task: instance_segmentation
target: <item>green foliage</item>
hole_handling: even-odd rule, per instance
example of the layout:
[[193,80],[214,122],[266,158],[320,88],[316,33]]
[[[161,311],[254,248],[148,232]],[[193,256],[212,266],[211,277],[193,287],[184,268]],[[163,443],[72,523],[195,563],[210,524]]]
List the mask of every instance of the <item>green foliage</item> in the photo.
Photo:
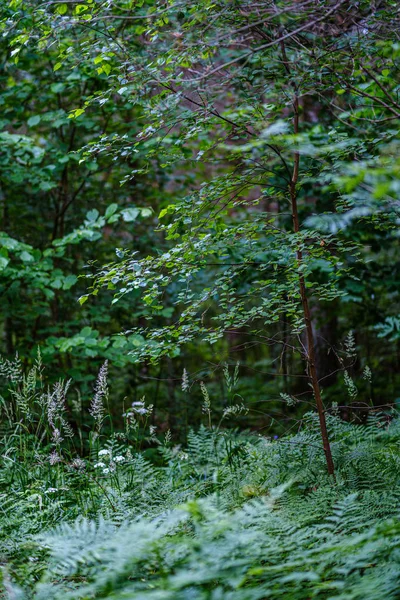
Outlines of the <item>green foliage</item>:
[[[79,59],[82,37],[76,38],[69,28],[58,30],[56,44],[48,48],[41,38],[46,29],[36,3],[3,3],[0,14],[2,37],[0,49],[1,60],[0,179],[0,203],[1,219],[0,250],[1,337],[2,349],[11,358],[17,350],[33,363],[37,344],[41,345],[43,361],[54,365],[55,375],[67,372],[83,382],[94,378],[96,370],[106,358],[119,367],[132,364],[127,352],[135,347],[138,338],[122,338],[117,334],[124,326],[124,311],[109,311],[109,297],[105,295],[90,307],[81,308],[87,287],[85,266],[91,261],[110,261],[122,239],[130,240],[140,232],[144,243],[148,240],[146,221],[152,217],[152,210],[142,202],[151,200],[152,193],[144,191],[144,182],[137,182],[134,195],[128,186],[119,194],[120,180],[130,172],[134,160],[131,156],[116,164],[112,159],[99,154],[82,164],[80,147],[100,135],[136,132],[140,111],[120,95],[98,112],[88,110],[77,119],[69,119],[70,112],[107,86],[103,72],[92,72],[84,60],[72,67],[72,61]],[[58,62],[60,49],[68,50],[66,61]],[[91,359],[92,369],[83,369],[84,359]],[[135,313],[130,302],[129,314]],[[60,20],[65,12],[58,10]]]
[[[1,5],[0,231],[1,376],[6,382],[0,398],[0,510],[1,596],[26,599],[109,598],[240,600],[332,598],[361,600],[399,597],[399,419],[390,406],[398,395],[399,287],[399,64],[398,19],[396,2],[258,2],[125,0],[38,3],[33,0],[9,0]],[[307,401],[312,407],[321,390],[336,476],[328,478],[316,414],[302,409]],[[297,433],[274,440],[254,431],[280,433],[294,426]],[[251,426],[252,432],[227,428],[229,424]],[[110,392],[107,381],[108,369],[116,376]],[[360,424],[342,422],[339,414]],[[50,365],[48,381],[43,366]]]
[[[119,0],[39,3],[34,0],[7,0],[0,9],[0,211],[1,378],[0,415],[0,597],[15,599],[261,600],[268,598],[398,599],[399,581],[400,420],[391,406],[398,395],[399,287],[399,64],[398,19],[396,2],[274,2]],[[322,417],[326,417],[336,479],[327,476],[317,415],[302,408],[311,394],[310,383]],[[296,426],[296,433],[270,438],[256,432],[282,433]]]
[[[335,7],[326,1],[314,9],[289,5],[274,13],[267,10],[265,23],[250,1],[242,12],[232,3],[193,5],[181,2],[164,9],[162,4],[136,6],[135,19],[148,19],[148,29],[142,30],[145,50],[133,46],[128,28],[124,29],[116,54],[124,68],[124,86],[142,107],[147,124],[131,147],[141,152],[147,164],[161,155],[163,168],[192,169],[197,175],[197,187],[177,197],[159,212],[160,228],[171,245],[149,255],[126,254],[121,261],[106,266],[95,275],[94,293],[111,282],[118,288],[114,301],[141,289],[144,305],[158,315],[170,294],[175,305],[174,320],[160,329],[152,322],[136,331],[147,339],[134,351],[136,358],[157,360],[163,355],[176,356],[181,346],[199,338],[213,344],[230,332],[244,331],[255,340],[285,319],[295,337],[304,328],[298,279],[304,278],[307,292],[317,306],[332,300],[350,301],[351,291],[363,290],[356,264],[368,236],[354,236],[353,228],[382,231],[389,243],[395,243],[398,214],[396,195],[398,130],[394,124],[400,110],[396,99],[397,79],[386,89],[398,57],[398,47],[390,26],[390,2],[377,14],[365,2],[356,15],[353,7]],[[297,199],[304,229],[291,231],[290,213],[294,211],[292,193]],[[118,143],[99,140],[98,147],[120,156]],[[94,8],[91,17],[104,24],[110,15]],[[120,86],[122,76],[110,73],[109,88]],[[124,19],[117,4],[109,8],[114,19]],[[293,181],[295,156],[301,168]],[[337,8],[344,26],[337,30]],[[152,21],[159,9],[164,17]],[[92,154],[89,147],[84,155],[89,160]],[[301,31],[302,43],[295,38]]]
[[395,341],[400,339],[400,316],[391,316],[386,318],[384,322],[377,325],[376,328],[379,331],[378,336],[381,337],[388,337],[390,341]]
[[[18,350],[33,365],[37,344],[56,379],[65,373],[82,383],[83,402],[88,403],[90,386],[100,365],[107,359],[112,370],[125,372],[117,381],[122,396],[139,398],[157,388],[156,421],[187,428],[188,422],[200,422],[201,410],[184,411],[178,382],[184,368],[192,374],[192,384],[203,380],[212,392],[224,386],[222,364],[241,362],[247,396],[266,416],[260,426],[284,428],[284,419],[301,409],[298,401],[281,411],[281,398],[304,398],[309,386],[304,377],[304,320],[300,307],[299,278],[304,277],[316,339],[317,368],[327,405],[337,399],[342,340],[349,330],[354,330],[361,370],[368,364],[376,374],[365,399],[378,404],[395,400],[399,381],[395,332],[382,345],[379,325],[399,312],[398,178],[399,50],[394,23],[396,3],[390,0],[379,4],[322,1],[317,4],[282,2],[262,7],[252,2],[170,2],[117,0],[39,5],[33,0],[3,2],[0,17],[1,42],[0,199],[3,232],[0,238],[1,345],[10,360]],[[293,233],[290,188],[296,154],[300,159],[296,190],[301,230]],[[293,126],[295,95],[298,99],[299,128]],[[226,400],[220,392],[214,402],[222,413]],[[148,358],[161,366],[148,366]]]
[[[101,406],[101,419],[109,418],[106,407],[107,386],[105,366],[99,376],[92,404],[93,428],[83,447],[78,408],[65,411],[68,382],[48,390],[39,357],[34,369],[24,375],[19,362],[1,362],[1,369],[15,391],[12,403],[2,402],[1,461],[0,491],[2,503],[0,537],[3,580],[0,587],[3,598],[39,599],[90,598],[124,598],[175,599],[204,598],[261,599],[266,597],[304,600],[315,597],[344,599],[379,598],[384,590],[388,599],[397,598],[399,579],[400,439],[400,422],[394,413],[371,416],[366,426],[351,425],[332,415],[328,420],[336,471],[335,483],[326,474],[316,415],[309,412],[297,434],[274,440],[252,433],[223,429],[215,424],[190,432],[186,447],[171,444],[170,436],[156,438],[146,423],[152,409],[141,402],[133,404],[124,429],[106,437],[96,421]],[[151,445],[158,451],[157,465],[145,457]],[[24,421],[18,416],[30,414]]]

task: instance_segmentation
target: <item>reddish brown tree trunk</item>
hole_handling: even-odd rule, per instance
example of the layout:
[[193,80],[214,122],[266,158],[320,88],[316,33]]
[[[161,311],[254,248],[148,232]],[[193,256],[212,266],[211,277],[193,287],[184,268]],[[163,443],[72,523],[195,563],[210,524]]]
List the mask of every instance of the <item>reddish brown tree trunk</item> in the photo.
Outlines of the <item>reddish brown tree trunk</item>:
[[[305,325],[306,327],[307,351],[306,359],[308,372],[312,386],[318,413],[323,447],[326,459],[328,473],[334,476],[334,467],[326,424],[325,411],[322,400],[316,366],[315,342],[307,293],[304,276],[299,271],[299,285]],[[296,185],[298,181],[300,157],[299,151],[294,153],[294,165],[292,178],[289,186],[292,209],[293,227],[295,233],[300,232],[300,226],[299,222]],[[296,92],[293,103],[294,115],[293,122],[295,135],[299,130],[299,107],[298,96]],[[296,252],[296,257],[299,268],[303,261],[303,256],[302,251],[299,247]]]

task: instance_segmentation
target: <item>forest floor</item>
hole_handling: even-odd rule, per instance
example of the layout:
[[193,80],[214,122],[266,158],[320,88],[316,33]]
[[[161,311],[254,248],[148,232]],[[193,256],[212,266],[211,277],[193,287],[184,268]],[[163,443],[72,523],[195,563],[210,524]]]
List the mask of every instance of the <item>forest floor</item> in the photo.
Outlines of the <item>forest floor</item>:
[[173,446],[169,441],[159,445],[160,465],[156,466],[141,452],[133,453],[120,436],[112,435],[87,458],[48,455],[48,448],[40,448],[33,437],[12,435],[3,437],[1,481],[2,598],[67,600],[94,598],[168,600],[237,600],[334,598],[343,600],[397,598],[400,587],[400,420],[371,419],[366,426],[349,424],[330,416],[329,427],[336,470],[335,480],[327,475],[315,415],[309,414],[302,432],[275,441],[252,434],[205,428],[190,433],[187,448]]

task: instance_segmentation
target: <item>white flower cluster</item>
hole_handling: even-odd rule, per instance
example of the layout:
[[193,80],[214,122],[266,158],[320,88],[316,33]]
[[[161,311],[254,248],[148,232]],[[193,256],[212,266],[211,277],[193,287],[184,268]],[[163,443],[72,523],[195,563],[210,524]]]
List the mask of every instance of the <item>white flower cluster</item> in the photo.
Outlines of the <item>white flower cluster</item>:
[[104,457],[104,459],[108,461],[108,467],[105,462],[99,461],[94,466],[95,469],[102,469],[103,474],[106,475],[115,471],[117,464],[125,461],[125,457],[122,455],[118,455],[112,458],[112,452],[108,449],[103,449],[98,452],[98,457]]
[[151,414],[153,410],[153,405],[146,406],[145,401],[144,403],[144,396],[141,400],[133,402],[130,410],[123,415],[124,417],[129,418],[134,418],[136,415],[147,416]]
[[63,487],[59,488],[49,487],[44,492],[44,494],[54,494],[60,491],[67,491],[68,489],[67,487]]

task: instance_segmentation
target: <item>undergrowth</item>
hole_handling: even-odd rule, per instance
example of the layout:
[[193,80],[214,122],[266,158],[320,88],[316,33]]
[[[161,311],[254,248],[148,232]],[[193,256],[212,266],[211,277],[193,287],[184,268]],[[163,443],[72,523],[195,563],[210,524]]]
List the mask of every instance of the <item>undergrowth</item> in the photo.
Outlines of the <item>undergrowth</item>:
[[[103,434],[108,402],[107,364],[101,370],[90,409],[92,428],[81,428],[82,410],[75,400],[67,402],[69,383],[57,383],[51,390],[45,385],[40,357],[33,369],[25,375],[19,362],[1,362],[0,367],[8,392],[1,400],[0,549],[2,569],[1,598],[55,600],[105,598],[116,600],[241,600],[333,598],[338,600],[398,598],[400,586],[400,420],[394,415],[375,415],[364,425],[349,424],[330,414],[328,421],[336,472],[335,482],[326,474],[316,415],[308,413],[298,434],[277,440],[221,428],[221,423],[190,432],[185,448],[174,446],[168,432],[160,442],[149,422],[151,408],[143,401],[137,402],[124,414],[124,431]],[[143,450],[150,445],[156,446],[161,460],[150,462]]]

